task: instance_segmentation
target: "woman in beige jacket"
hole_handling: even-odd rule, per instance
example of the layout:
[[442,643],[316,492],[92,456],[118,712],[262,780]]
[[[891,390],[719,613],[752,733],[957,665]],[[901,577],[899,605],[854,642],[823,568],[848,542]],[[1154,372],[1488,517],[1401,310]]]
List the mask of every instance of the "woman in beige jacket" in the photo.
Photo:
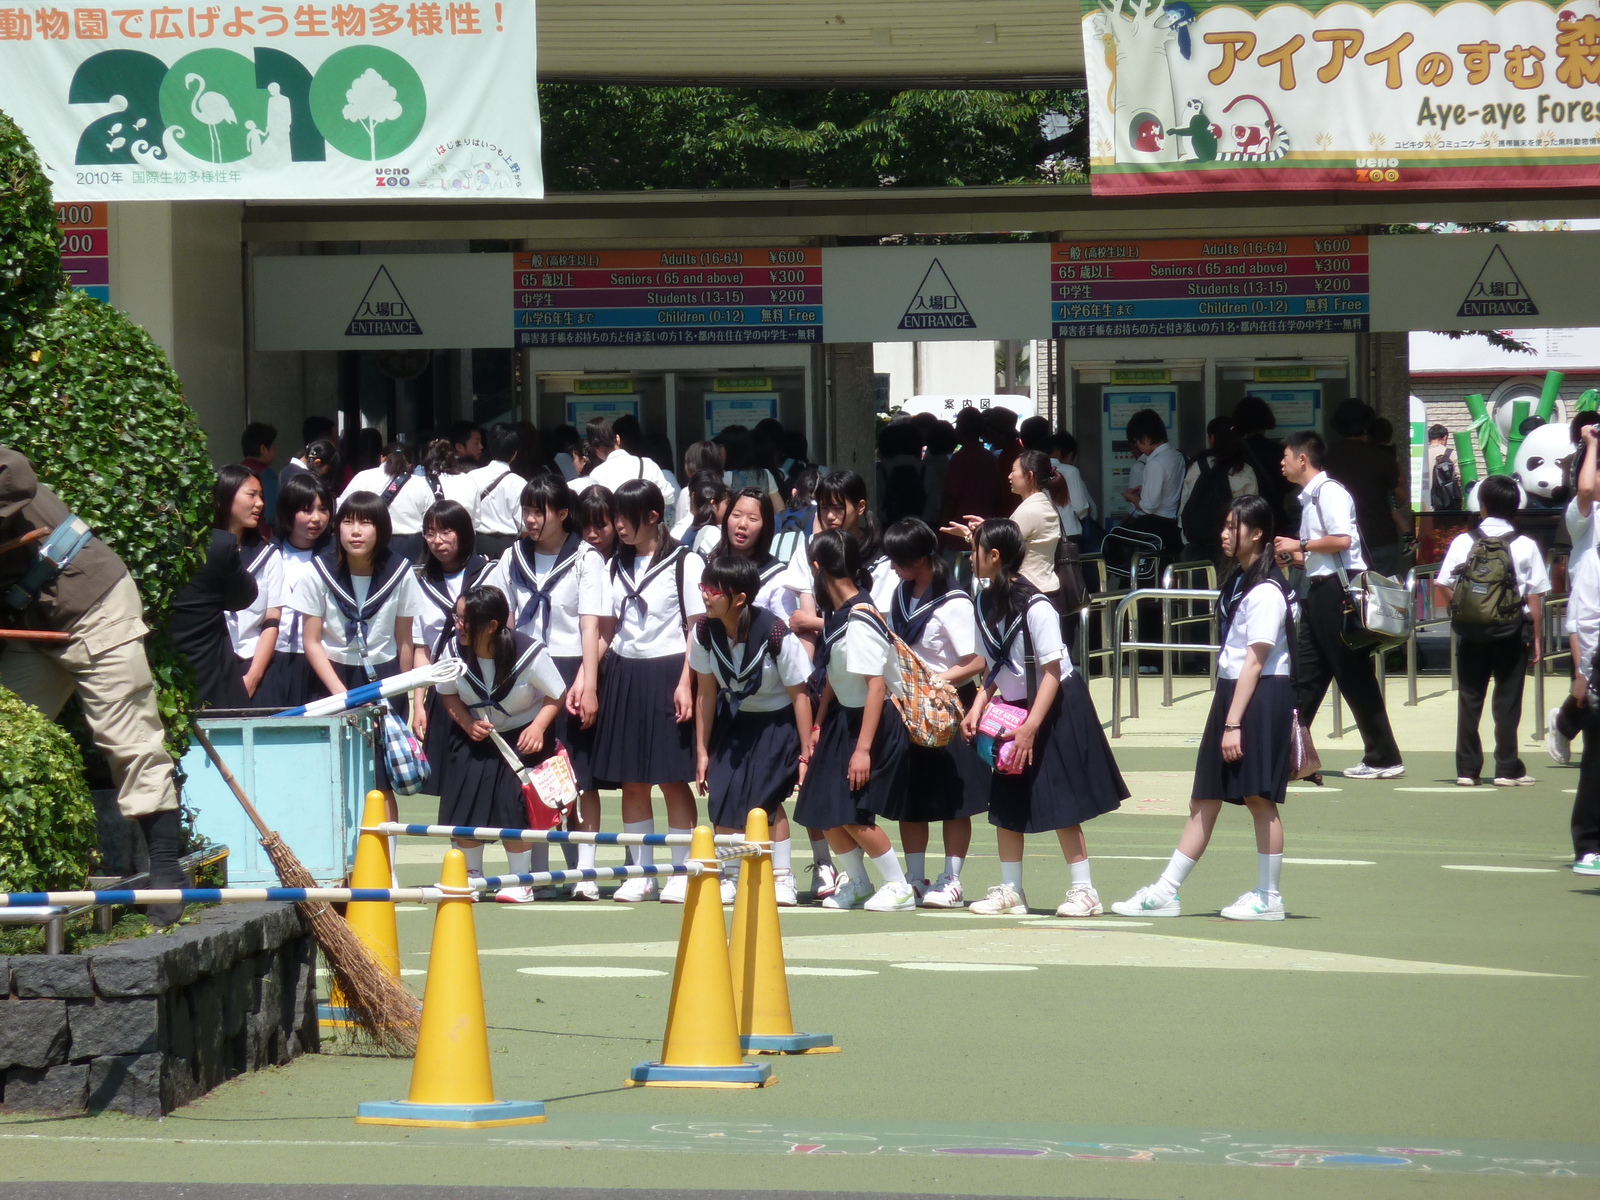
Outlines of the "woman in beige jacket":
[[1060,585],[1055,568],[1056,552],[1061,536],[1061,527],[1057,507],[1069,502],[1066,483],[1047,454],[1036,450],[1024,450],[1017,458],[1007,479],[1012,492],[1021,498],[1011,517],[1021,531],[1026,550],[1021,574],[1042,593],[1055,597]]

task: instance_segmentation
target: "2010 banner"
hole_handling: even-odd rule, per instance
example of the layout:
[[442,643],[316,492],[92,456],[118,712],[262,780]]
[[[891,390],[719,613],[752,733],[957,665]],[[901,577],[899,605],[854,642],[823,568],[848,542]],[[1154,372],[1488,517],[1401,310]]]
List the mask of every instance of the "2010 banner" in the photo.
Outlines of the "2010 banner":
[[1275,189],[1363,189],[1590,186],[1600,183],[1600,19],[1593,0],[1435,0],[1282,3],[1265,0],[1085,0],[1083,29],[1091,116],[1091,179],[1096,194]]
[[174,5],[128,0],[115,8],[8,5],[0,0],[0,105],[30,137],[44,162],[57,201],[449,197],[537,198],[543,195],[535,69],[536,26],[533,0],[484,2]]

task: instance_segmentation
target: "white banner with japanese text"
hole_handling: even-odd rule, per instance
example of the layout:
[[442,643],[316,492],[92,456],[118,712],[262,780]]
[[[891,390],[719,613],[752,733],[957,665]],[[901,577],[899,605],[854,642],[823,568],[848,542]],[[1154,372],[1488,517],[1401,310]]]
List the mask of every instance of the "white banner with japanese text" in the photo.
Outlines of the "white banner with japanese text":
[[1370,0],[1366,3],[1260,0],[1084,0],[1084,40],[1091,115],[1091,180],[1096,194],[1284,189],[1453,188],[1592,186],[1600,182],[1600,5],[1594,0]]
[[414,3],[161,4],[127,0],[112,8],[9,5],[0,0],[0,105],[31,138],[50,177],[56,201],[231,199],[535,198],[543,196],[535,70],[536,26],[534,0]]

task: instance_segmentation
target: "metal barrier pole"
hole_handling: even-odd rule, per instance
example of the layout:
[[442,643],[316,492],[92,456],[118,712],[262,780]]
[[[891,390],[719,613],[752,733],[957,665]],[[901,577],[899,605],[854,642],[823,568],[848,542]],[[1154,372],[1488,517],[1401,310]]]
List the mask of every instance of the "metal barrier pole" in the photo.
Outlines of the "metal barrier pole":
[[[1162,655],[1163,693],[1162,706],[1171,708],[1173,702],[1172,662],[1170,650],[1163,650]],[[1161,601],[1162,623],[1162,642],[1170,647],[1172,640],[1172,623],[1171,598],[1163,597]],[[1171,572],[1170,567],[1163,582],[1163,590],[1171,590],[1170,580]]]
[[1404,586],[1407,596],[1408,610],[1412,614],[1413,620],[1412,628],[1406,642],[1406,664],[1408,691],[1406,706],[1416,706],[1418,702],[1417,691],[1417,640],[1420,618],[1416,597],[1417,576],[1415,567],[1407,573]]
[[[1215,603],[1217,596],[1215,592],[1196,589],[1164,589],[1148,588],[1133,590],[1118,597],[1114,611],[1107,609],[1111,616],[1111,650],[1113,685],[1112,737],[1120,737],[1122,717],[1121,687],[1122,679],[1121,665],[1123,660],[1144,650],[1159,651],[1166,648],[1164,644],[1144,642],[1135,637],[1124,640],[1123,633],[1125,621],[1131,620],[1128,609],[1143,600],[1165,599],[1199,600]],[[1138,717],[1138,675],[1136,665],[1129,675],[1129,717]],[[1215,655],[1221,648],[1215,644],[1194,644],[1192,650]]]
[[1333,730],[1330,736],[1333,739],[1342,739],[1345,733],[1342,710],[1342,698],[1337,683],[1332,683],[1330,687],[1332,711]]
[[[1106,642],[1112,651],[1110,660],[1112,684],[1112,738],[1120,738],[1121,710],[1121,685],[1122,681],[1121,670],[1120,637],[1116,636],[1119,626],[1113,622],[1112,631],[1113,637]],[[1102,611],[1110,611],[1108,607]]]

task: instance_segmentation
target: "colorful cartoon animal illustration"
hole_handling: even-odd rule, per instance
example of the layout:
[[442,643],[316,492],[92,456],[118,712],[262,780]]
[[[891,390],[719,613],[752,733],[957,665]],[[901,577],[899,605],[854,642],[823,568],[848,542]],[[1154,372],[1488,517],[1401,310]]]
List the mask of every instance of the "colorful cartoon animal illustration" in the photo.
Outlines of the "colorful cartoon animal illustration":
[[1166,130],[1167,135],[1188,139],[1190,149],[1196,162],[1211,162],[1218,158],[1218,141],[1216,129],[1204,112],[1203,102],[1197,99],[1191,99],[1185,102],[1184,111],[1188,119],[1186,124]]
[[1260,112],[1253,112],[1247,107],[1234,119],[1229,128],[1232,141],[1230,148],[1216,155],[1218,161],[1275,161],[1284,157],[1290,149],[1289,132],[1276,122],[1265,102],[1255,95],[1240,95],[1233,100],[1222,110],[1225,119],[1241,104],[1254,105]]
[[1185,60],[1190,59],[1192,46],[1190,34],[1188,27],[1197,19],[1197,15],[1189,4],[1176,0],[1176,2],[1166,5],[1167,27],[1176,31],[1179,52]]
[[[1525,433],[1513,464],[1512,474],[1527,495],[1525,506],[1547,508],[1564,506],[1568,496],[1567,467],[1575,449],[1571,441],[1568,426],[1563,423],[1551,422],[1536,425]],[[1525,430],[1533,422],[1524,422]]]

